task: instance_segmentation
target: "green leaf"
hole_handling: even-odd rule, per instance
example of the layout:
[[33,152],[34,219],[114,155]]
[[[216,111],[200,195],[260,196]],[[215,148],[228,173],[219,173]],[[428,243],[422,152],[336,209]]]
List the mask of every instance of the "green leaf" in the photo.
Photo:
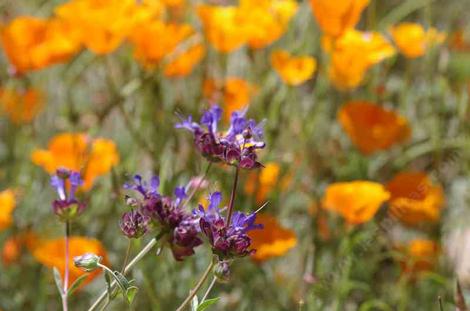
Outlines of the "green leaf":
[[88,276],[88,274],[83,274],[75,280],[73,284],[72,284],[68,290],[67,296],[68,294],[69,298],[79,287]]
[[199,304],[197,295],[195,295],[191,301],[191,311],[197,311],[198,307]]
[[207,309],[210,306],[216,303],[217,303],[220,298],[221,297],[215,297],[217,298],[208,299],[201,303],[198,307],[196,311],[203,311]]
[[104,275],[106,281],[107,287],[108,298],[111,299],[112,294],[111,289],[111,278],[108,272],[107,271],[103,271],[105,272]]
[[62,295],[64,294],[62,281],[61,276],[59,270],[55,267],[53,267],[53,272],[55,283],[57,287],[60,294]]
[[135,286],[131,286],[127,289],[126,294],[127,301],[129,305],[132,304],[133,301],[138,290],[139,289]]

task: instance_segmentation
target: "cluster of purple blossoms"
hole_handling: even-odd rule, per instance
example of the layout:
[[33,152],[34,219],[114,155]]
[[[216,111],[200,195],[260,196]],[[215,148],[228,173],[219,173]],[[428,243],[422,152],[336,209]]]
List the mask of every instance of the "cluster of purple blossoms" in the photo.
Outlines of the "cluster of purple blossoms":
[[51,177],[51,186],[55,188],[59,198],[53,201],[52,206],[53,211],[61,220],[68,221],[81,214],[85,208],[85,204],[77,200],[76,195],[77,189],[84,183],[79,172],[72,171],[64,168],[61,168],[56,171],[56,174]]
[[256,151],[265,147],[265,143],[262,141],[263,135],[262,123],[258,124],[252,119],[245,119],[246,109],[241,111],[233,112],[230,121],[230,127],[225,133],[218,131],[218,124],[222,115],[222,109],[215,105],[208,110],[204,112],[199,124],[193,121],[191,116],[176,125],[176,128],[185,128],[193,133],[196,147],[202,155],[212,162],[220,162],[246,169],[251,169],[259,167],[263,165],[257,161],[257,156]]
[[143,181],[141,176],[135,174],[133,183],[125,184],[125,189],[137,191],[142,197],[137,199],[128,197],[127,202],[132,208],[132,210],[124,214],[121,220],[120,226],[123,233],[130,238],[137,238],[143,235],[153,226],[158,227],[165,236],[168,243],[176,260],[182,260],[183,258],[194,254],[194,248],[202,244],[202,240],[198,236],[199,232],[198,219],[195,215],[184,211],[181,205],[182,201],[186,196],[186,192],[184,187],[177,187],[174,192],[174,197],[164,196],[158,193],[159,182],[159,178],[155,176],[151,178],[150,183]]
[[250,248],[251,244],[251,240],[247,233],[248,231],[263,228],[262,224],[255,224],[256,214],[254,213],[247,215],[241,212],[235,212],[229,224],[226,219],[222,216],[219,207],[221,200],[221,192],[215,192],[210,195],[209,200],[209,206],[205,210],[203,206],[199,205],[199,209],[194,211],[194,214],[200,216],[199,224],[202,232],[208,239],[212,247],[213,253],[216,254],[221,261],[249,255],[256,251]]

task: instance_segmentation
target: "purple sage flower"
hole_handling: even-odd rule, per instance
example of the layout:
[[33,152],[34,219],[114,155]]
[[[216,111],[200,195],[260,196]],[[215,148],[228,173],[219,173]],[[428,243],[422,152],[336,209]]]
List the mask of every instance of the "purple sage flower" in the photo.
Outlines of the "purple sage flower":
[[202,244],[202,240],[198,237],[199,231],[199,219],[194,215],[186,211],[181,207],[181,203],[187,196],[185,187],[176,187],[174,191],[174,197],[163,196],[158,191],[159,181],[158,177],[152,177],[149,183],[142,180],[141,176],[135,174],[133,183],[129,183],[125,185],[125,189],[136,190],[142,197],[135,199],[127,197],[127,201],[142,215],[148,218],[147,229],[151,224],[160,230],[165,233],[165,238],[169,245],[176,260],[182,260],[186,257],[194,254],[194,248]]
[[255,213],[247,215],[238,211],[233,214],[231,223],[227,225],[226,218],[221,215],[221,210],[219,206],[221,202],[221,195],[218,191],[210,195],[209,200],[209,205],[206,210],[201,204],[198,209],[192,213],[201,217],[199,222],[201,231],[208,239],[212,247],[213,252],[219,257],[219,260],[229,260],[238,257],[242,257],[254,253],[255,249],[250,249],[251,243],[251,239],[247,234],[248,230],[261,229],[263,225],[255,223],[256,217]]
[[52,206],[53,211],[61,220],[66,221],[71,220],[82,213],[85,208],[85,204],[77,200],[76,195],[77,189],[84,183],[79,172],[72,171],[64,168],[61,168],[56,171],[56,175],[51,176],[50,185],[55,189],[59,198],[53,201]]
[[220,162],[246,169],[251,169],[259,167],[263,165],[257,161],[257,155],[256,151],[265,147],[263,140],[263,132],[262,123],[258,124],[253,120],[245,118],[246,110],[233,112],[231,116],[229,129],[225,132],[218,131],[218,124],[222,115],[222,109],[216,105],[204,112],[199,124],[193,121],[191,116],[186,119],[181,118],[181,122],[176,124],[175,127],[187,129],[193,133],[195,145],[199,152],[211,162]]
[[138,209],[134,209],[130,211],[125,213],[124,213],[121,219],[120,224],[121,231],[129,238],[139,238],[147,232],[148,228],[148,224],[151,218],[144,214]]

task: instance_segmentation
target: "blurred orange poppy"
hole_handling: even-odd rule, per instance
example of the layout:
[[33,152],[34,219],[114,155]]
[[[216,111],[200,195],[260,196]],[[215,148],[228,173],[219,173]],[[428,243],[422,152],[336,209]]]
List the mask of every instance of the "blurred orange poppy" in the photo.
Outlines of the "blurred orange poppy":
[[424,55],[428,49],[434,45],[440,44],[444,41],[446,36],[445,33],[437,31],[437,29],[431,27],[426,31],[421,24],[414,23],[402,23],[390,28],[390,32],[400,52],[409,58],[416,58]]
[[382,185],[374,182],[366,181],[354,181],[350,182],[342,182],[330,184],[327,188],[324,196],[322,200],[322,207],[326,209],[340,214],[349,224],[360,224],[368,221],[372,219],[382,204],[390,198],[390,193],[386,191]]
[[207,79],[204,81],[203,90],[204,97],[211,102],[216,102],[223,101],[224,107],[224,116],[225,120],[229,120],[232,113],[246,107],[250,103],[251,97],[255,92],[255,87],[245,80],[237,77],[228,77],[224,81],[220,82],[213,79]]
[[134,28],[138,25],[149,21],[153,18],[161,13],[162,7],[161,3],[154,1],[114,0],[71,0],[55,8],[56,15],[69,23],[79,30],[79,36],[82,43],[89,49],[97,54],[104,54],[113,52],[130,34],[136,31]]
[[314,15],[322,31],[327,35],[335,37],[341,35],[346,29],[355,27],[359,20],[362,12],[366,7],[370,0],[338,0],[334,1],[328,0],[310,0],[310,4]]
[[[169,54],[174,51],[179,44],[190,36],[194,31],[192,27],[188,24],[168,24],[158,20],[154,20],[154,21],[137,26],[130,37],[130,41],[134,47],[134,57],[143,65],[148,68],[152,68],[157,65]],[[192,52],[193,54],[189,55],[194,59],[186,59],[186,69],[190,68],[187,64],[192,65],[188,62],[194,62],[197,58],[198,55],[194,55],[195,52],[201,54],[202,50],[200,49]],[[173,64],[171,70],[176,72],[177,66],[182,64]],[[158,40],[149,40],[149,38],[158,38]],[[200,54],[198,58],[203,58]]]
[[275,217],[267,214],[257,214],[256,222],[264,226],[263,230],[251,230],[248,234],[252,241],[251,245],[256,251],[252,256],[253,259],[257,261],[264,261],[276,257],[285,255],[288,251],[296,246],[297,242],[296,235],[294,231],[281,226]]
[[434,185],[428,176],[423,172],[402,172],[395,176],[386,186],[391,195],[389,213],[407,225],[417,225],[423,222],[435,222],[439,220],[440,215],[440,211],[444,204],[444,196],[443,189],[438,185]]
[[5,52],[15,72],[21,74],[33,70],[41,69],[54,64],[65,62],[80,50],[80,43],[74,29],[67,23],[59,19],[54,18],[49,20],[26,16],[22,16],[16,18],[8,24],[2,27],[0,35]]
[[3,265],[6,267],[18,261],[18,260],[21,254],[22,246],[22,245],[20,237],[15,235],[15,236],[10,237],[4,241],[1,256]]
[[0,232],[8,228],[12,225],[13,221],[13,210],[14,210],[16,206],[16,202],[15,195],[13,191],[13,190],[8,189],[0,192]]
[[[102,263],[106,265],[108,264],[107,254],[100,241],[86,237],[76,236],[71,236],[69,239],[69,252],[70,256],[69,261],[69,272],[70,274],[69,285],[73,283],[77,278],[84,274],[89,274],[83,284],[84,285],[92,281],[102,270],[98,269],[90,273],[86,273],[79,268],[75,267],[73,262],[73,258],[87,253],[92,253],[102,257],[103,258]],[[57,268],[61,274],[62,278],[64,277],[65,265],[65,238],[58,238],[56,239],[39,240],[35,243],[28,246],[29,249],[36,260],[48,268]]]
[[0,89],[0,107],[10,120],[16,124],[27,123],[31,122],[42,109],[44,102],[43,94],[39,90],[32,88],[23,91],[7,88],[3,89]]
[[256,202],[260,204],[264,202],[269,194],[275,187],[278,183],[280,172],[280,165],[274,162],[270,162],[268,163],[264,163],[265,167],[261,169],[259,173],[257,172],[251,172],[245,185],[245,192],[250,195],[256,195]]
[[244,17],[238,6],[219,6],[202,4],[197,7],[197,12],[203,24],[205,35],[210,44],[218,51],[221,52],[228,53],[238,49],[246,43],[247,39],[247,34],[245,28],[243,27]]
[[46,150],[41,149],[35,150],[32,154],[32,162],[42,167],[50,174],[54,173],[59,168],[67,168],[72,170],[81,171],[84,179],[84,184],[83,188],[87,190],[91,188],[96,177],[101,176],[109,172],[113,166],[117,165],[119,161],[119,154],[113,141],[103,138],[91,139],[85,134],[62,133],[51,139]]
[[401,264],[403,271],[408,274],[415,275],[423,272],[432,270],[436,264],[438,256],[440,252],[439,245],[435,241],[424,239],[416,239],[409,242],[407,246],[403,250],[406,258]]
[[174,78],[179,77],[184,77],[190,74],[195,66],[201,61],[205,54],[205,47],[201,44],[195,44],[177,55],[165,66],[164,72],[165,76]]
[[368,69],[374,65],[395,54],[395,49],[386,38],[379,33],[375,32],[362,32],[351,29],[333,41],[323,40],[323,48],[330,53],[330,60],[328,72],[329,78],[337,88],[341,90],[346,89],[353,89],[361,84]]
[[379,150],[384,150],[389,148],[393,145],[404,141],[410,137],[411,131],[407,120],[403,117],[392,111],[387,110],[378,105],[364,101],[351,101],[342,106],[338,113],[337,118],[352,141],[359,149],[363,153],[368,155]]
[[36,235],[31,232],[27,231],[25,232],[21,232],[10,237],[6,239],[4,243],[2,248],[1,255],[2,261],[5,266],[8,266],[12,264],[17,263],[20,258],[22,254],[23,248],[26,246],[33,245],[37,240]]
[[315,58],[308,56],[301,56],[295,57],[286,51],[274,51],[271,55],[271,63],[273,67],[282,79],[286,84],[296,86],[301,84],[312,77],[316,69],[317,64]]
[[246,32],[248,45],[254,49],[260,49],[269,45],[280,38],[284,34],[291,19],[296,13],[298,6],[296,2],[292,0],[278,0],[270,1],[248,0],[240,0],[240,11],[242,12],[243,20],[243,26]]

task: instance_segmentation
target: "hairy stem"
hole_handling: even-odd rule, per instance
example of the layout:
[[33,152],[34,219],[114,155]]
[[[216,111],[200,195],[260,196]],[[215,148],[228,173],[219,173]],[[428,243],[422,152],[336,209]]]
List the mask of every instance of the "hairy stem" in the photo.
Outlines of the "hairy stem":
[[183,302],[177,309],[176,311],[182,311],[191,301],[201,287],[204,283],[212,270],[212,269],[214,265],[214,261],[212,259],[211,261],[207,268],[195,286],[190,292],[189,294]]
[[65,258],[64,275],[63,290],[61,295],[63,311],[67,311],[68,309],[68,293],[69,271],[69,246],[70,226],[70,222],[66,220],[65,227]]
[[[156,237],[150,240],[140,252],[127,264],[123,270],[123,275],[124,275],[130,271],[134,265],[138,262],[155,246],[157,242],[165,233],[163,232]],[[104,290],[101,294],[88,310],[89,311],[96,310],[97,308],[100,304],[107,296],[107,290]],[[116,281],[112,281],[110,286],[112,291],[112,289],[116,286]]]
[[211,291],[217,280],[218,279],[214,276],[210,284],[202,298],[200,302],[201,305],[207,298]]
[[230,199],[228,209],[227,217],[227,221],[226,225],[227,227],[230,225],[231,219],[233,212],[233,210],[235,199],[237,189],[239,172],[239,167],[236,167],[235,176]]

